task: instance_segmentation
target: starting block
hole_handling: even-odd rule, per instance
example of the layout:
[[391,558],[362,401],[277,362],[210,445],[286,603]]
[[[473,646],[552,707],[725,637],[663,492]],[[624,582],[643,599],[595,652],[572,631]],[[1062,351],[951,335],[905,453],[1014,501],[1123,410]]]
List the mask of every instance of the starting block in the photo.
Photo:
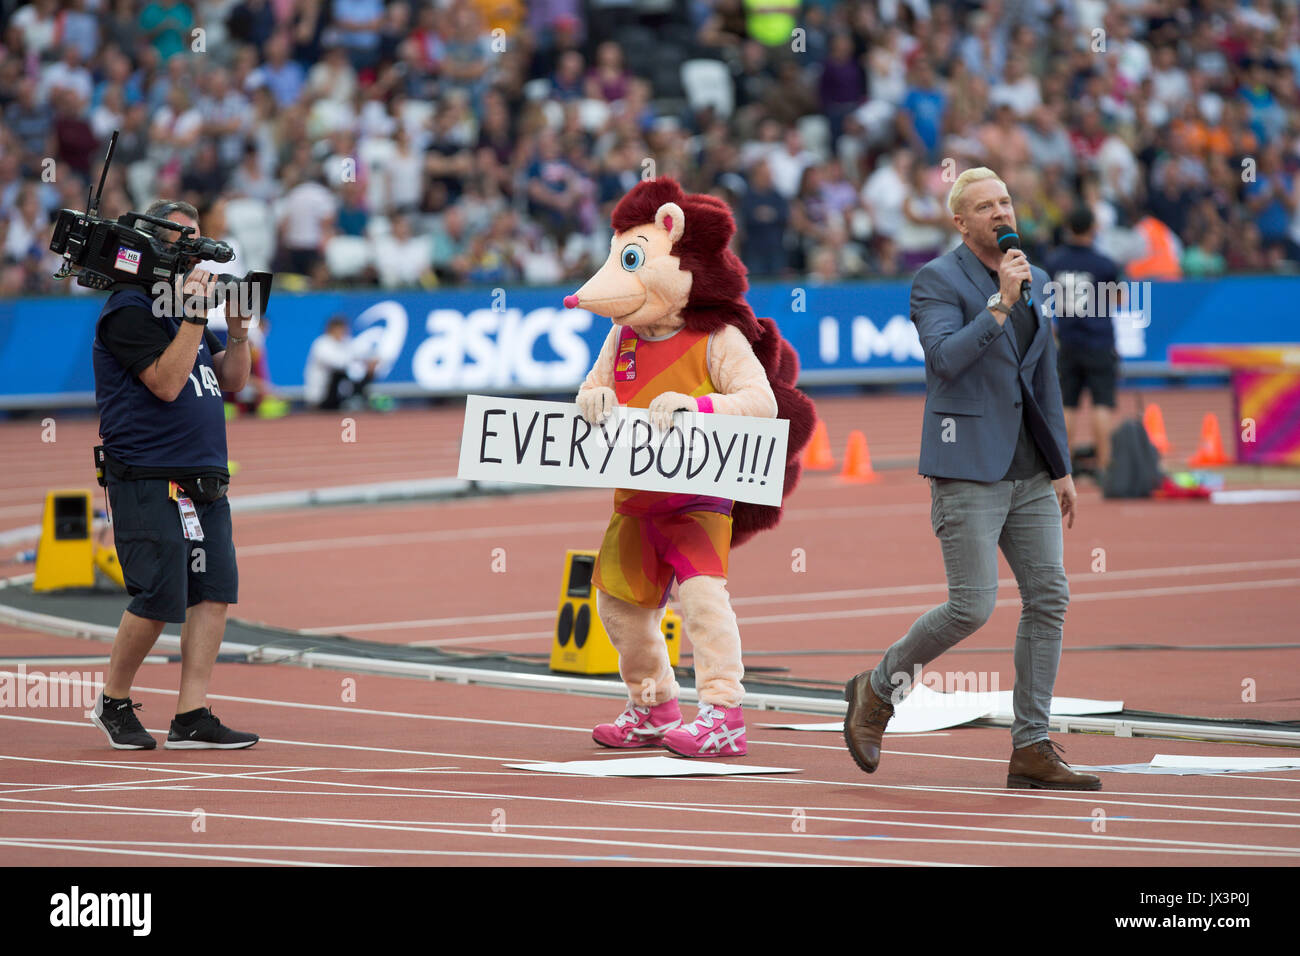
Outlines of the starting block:
[[[618,654],[611,642],[597,613],[592,579],[597,551],[569,550],[566,554],[564,572],[560,591],[555,633],[550,660],[550,670],[560,672],[586,674],[618,674]],[[682,622],[680,616],[671,609],[667,609],[661,623],[671,666],[677,667],[680,657]]]
[[53,490],[46,495],[40,540],[37,552],[33,590],[39,592],[81,587],[93,587],[96,582],[96,568],[125,590],[124,577],[115,550],[98,544],[93,537],[93,511],[91,490]]

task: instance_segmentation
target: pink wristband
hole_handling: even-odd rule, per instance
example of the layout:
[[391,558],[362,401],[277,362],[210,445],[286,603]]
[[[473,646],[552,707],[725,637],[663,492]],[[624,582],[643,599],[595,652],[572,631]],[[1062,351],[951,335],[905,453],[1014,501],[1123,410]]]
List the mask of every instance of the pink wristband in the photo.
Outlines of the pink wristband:
[[697,407],[697,411],[705,413],[712,413],[714,409],[712,400],[710,396],[696,397]]

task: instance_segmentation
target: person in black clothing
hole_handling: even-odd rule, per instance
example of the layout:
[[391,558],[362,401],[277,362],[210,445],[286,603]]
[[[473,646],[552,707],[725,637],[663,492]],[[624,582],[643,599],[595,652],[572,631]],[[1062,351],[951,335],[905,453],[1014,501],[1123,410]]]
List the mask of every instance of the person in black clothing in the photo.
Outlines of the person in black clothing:
[[1115,262],[1092,248],[1095,237],[1095,218],[1087,206],[1079,206],[1068,218],[1066,243],[1046,258],[1045,267],[1062,298],[1056,310],[1059,340],[1058,368],[1068,440],[1072,448],[1077,431],[1077,412],[1081,392],[1087,388],[1091,398],[1093,430],[1098,466],[1103,474],[1109,463],[1113,411],[1116,403],[1116,386],[1119,362],[1110,307],[1121,272]]
[[[91,717],[115,749],[153,749],[157,743],[139,722],[129,695],[137,670],[168,622],[181,624],[181,675],[177,712],[164,746],[170,749],[235,749],[253,745],[259,737],[226,728],[206,707],[207,687],[223,635],[228,605],[237,601],[238,579],[226,486],[229,482],[223,392],[243,389],[249,373],[248,316],[238,315],[235,296],[226,307],[230,332],[225,346],[206,326],[206,308],[195,307],[213,297],[215,278],[198,268],[185,279],[180,303],[173,289],[146,291],[146,286],[127,286],[112,293],[100,314],[93,349],[95,384],[115,545],[131,599],[115,637],[106,682]],[[198,230],[196,209],[185,202],[157,202],[147,213]],[[180,234],[150,227],[162,239],[175,239]]]

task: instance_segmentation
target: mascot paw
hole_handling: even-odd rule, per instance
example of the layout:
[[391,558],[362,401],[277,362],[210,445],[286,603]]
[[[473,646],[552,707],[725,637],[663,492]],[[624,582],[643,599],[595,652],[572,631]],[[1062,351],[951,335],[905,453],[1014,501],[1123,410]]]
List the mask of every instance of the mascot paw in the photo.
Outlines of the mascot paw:
[[671,392],[666,392],[653,399],[648,407],[651,422],[654,427],[661,432],[666,432],[672,425],[673,414],[678,411],[697,412],[698,404],[695,398],[681,393]]
[[598,387],[580,392],[577,397],[576,402],[583,417],[589,424],[601,424],[609,417],[618,405],[617,397],[613,389],[606,387]]

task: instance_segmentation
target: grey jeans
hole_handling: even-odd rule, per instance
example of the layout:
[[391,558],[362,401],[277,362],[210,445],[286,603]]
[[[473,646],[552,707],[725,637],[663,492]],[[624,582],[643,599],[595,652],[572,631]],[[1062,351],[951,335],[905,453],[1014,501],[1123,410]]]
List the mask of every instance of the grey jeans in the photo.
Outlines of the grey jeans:
[[916,665],[923,667],[987,622],[996,604],[998,572],[997,552],[1000,547],[1017,580],[1023,605],[1014,648],[1015,678],[1012,733],[1013,747],[1021,748],[1047,738],[1050,706],[1060,658],[1064,618],[1070,597],[1063,565],[1063,537],[1059,504],[1046,471],[1030,479],[987,483],[953,479],[931,478],[933,530],[941,542],[948,587],[948,601],[920,616],[904,637],[890,647],[869,678],[876,694],[887,701],[901,687],[910,688]]

